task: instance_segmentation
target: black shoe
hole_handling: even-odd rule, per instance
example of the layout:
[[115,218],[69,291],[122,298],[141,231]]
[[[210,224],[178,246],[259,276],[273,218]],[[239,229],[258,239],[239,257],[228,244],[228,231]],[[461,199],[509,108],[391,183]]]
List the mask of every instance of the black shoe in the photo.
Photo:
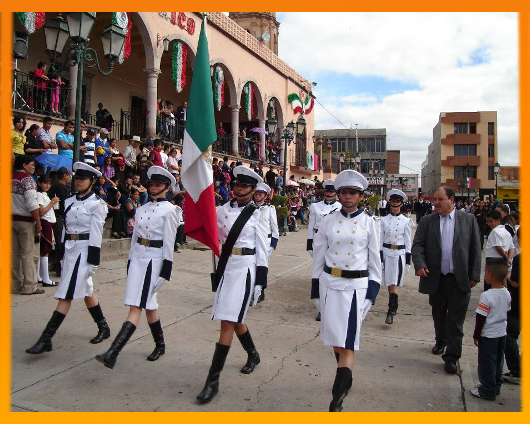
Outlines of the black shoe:
[[265,294],[264,290],[266,289],[262,289],[261,293],[257,301],[257,303],[259,303],[265,300]]
[[445,350],[446,345],[441,343],[436,343],[434,347],[432,349],[432,354],[439,355],[443,354]]
[[385,321],[386,324],[393,324],[393,313],[389,311],[387,314]]
[[136,327],[132,322],[126,321],[122,326],[120,331],[112,343],[108,351],[101,355],[98,355],[94,358],[98,361],[102,363],[107,367],[112,369],[114,367],[118,355],[136,329]]
[[321,321],[321,313],[319,312],[315,319],[317,321]]
[[155,361],[159,359],[165,352],[165,344],[163,332],[160,320],[154,322],[156,323],[149,324],[155,344],[155,348],[151,354],[147,358],[148,361]]
[[50,352],[52,349],[52,342],[51,340],[54,335],[64,319],[65,315],[57,311],[54,311],[51,318],[41,336],[35,345],[28,349],[26,349],[26,353],[33,354],[40,354],[44,352]]
[[230,346],[222,345],[216,342],[216,347],[207,379],[203,389],[196,399],[202,404],[210,402],[218,392],[219,388],[219,378],[229,351]]
[[49,282],[51,283],[41,282],[43,287],[53,287],[58,286],[58,283],[53,281]]
[[248,355],[247,361],[240,371],[240,372],[244,374],[248,374],[252,373],[254,369],[260,362],[260,358],[259,354],[256,349],[249,331],[248,331],[241,335],[237,335],[238,339]]
[[450,374],[456,374],[458,370],[456,363],[457,362],[451,361],[446,361],[445,364],[445,371]]

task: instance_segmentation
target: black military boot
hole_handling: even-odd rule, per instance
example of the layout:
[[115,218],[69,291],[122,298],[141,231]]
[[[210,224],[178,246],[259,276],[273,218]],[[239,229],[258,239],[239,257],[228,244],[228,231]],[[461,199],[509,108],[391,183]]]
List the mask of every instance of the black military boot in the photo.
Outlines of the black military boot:
[[329,412],[340,412],[343,410],[342,403],[352,385],[352,371],[346,367],[337,368],[337,371],[335,379],[332,390],[333,399],[330,404],[329,408]]
[[230,346],[222,345],[216,342],[216,347],[207,379],[203,389],[196,399],[201,403],[209,403],[218,392],[219,386],[219,378],[229,351]]
[[126,321],[122,326],[120,331],[112,343],[108,351],[101,355],[97,355],[95,359],[102,363],[107,367],[112,369],[116,362],[117,357],[120,352],[132,335],[136,329],[136,327],[132,322]]
[[51,318],[48,323],[41,336],[35,345],[28,349],[26,349],[26,353],[33,354],[40,354],[44,352],[48,352],[52,351],[52,338],[63,321],[66,315],[63,314],[57,311],[54,311]]
[[395,300],[394,307],[392,313],[392,315],[396,315],[398,307],[398,295],[397,293],[393,294],[395,295]]
[[260,358],[259,354],[256,349],[251,336],[247,327],[247,332],[241,335],[237,335],[238,338],[248,355],[247,361],[240,371],[241,373],[248,374],[252,373],[256,365],[260,364]]
[[385,321],[386,324],[393,324],[393,317],[395,313],[395,306],[397,302],[397,294],[393,293],[390,293],[389,297],[388,310],[387,315]]
[[146,359],[150,361],[155,361],[159,359],[161,355],[165,354],[165,345],[163,332],[160,320],[159,320],[151,324],[149,324],[153,338],[155,342],[155,348],[151,354]]
[[101,343],[105,339],[110,338],[110,329],[104,316],[101,307],[99,303],[97,305],[88,309],[88,310],[98,327],[98,332],[96,336],[90,340],[90,343],[95,344]]

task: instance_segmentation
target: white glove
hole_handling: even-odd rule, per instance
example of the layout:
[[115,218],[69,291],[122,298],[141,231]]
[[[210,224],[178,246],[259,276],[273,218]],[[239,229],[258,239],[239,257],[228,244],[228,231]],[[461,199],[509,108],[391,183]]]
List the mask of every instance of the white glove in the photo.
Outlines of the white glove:
[[98,266],[90,264],[89,265],[87,271],[85,275],[85,279],[87,279],[93,276],[98,268]]
[[406,264],[405,273],[406,274],[408,274],[410,270],[411,266],[410,264]]
[[270,256],[275,249],[273,247],[269,247],[268,252],[268,256]]
[[308,252],[313,259],[313,250],[308,250]]
[[158,277],[154,285],[153,292],[154,293],[158,292],[166,280],[162,277]]
[[317,298],[312,299],[314,300],[315,305],[317,309],[320,313],[320,300],[321,299]]
[[365,299],[363,306],[361,307],[361,311],[362,321],[364,321],[372,305],[372,301],[369,299]]
[[254,289],[254,296],[252,306],[256,306],[258,300],[262,293],[262,286],[260,285],[256,285]]

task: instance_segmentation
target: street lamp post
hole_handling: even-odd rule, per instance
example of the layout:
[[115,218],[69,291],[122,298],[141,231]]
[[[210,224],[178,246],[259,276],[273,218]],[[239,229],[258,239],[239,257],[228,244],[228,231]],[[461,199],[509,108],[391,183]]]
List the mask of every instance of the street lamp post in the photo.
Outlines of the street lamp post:
[[[81,119],[82,89],[83,71],[85,63],[90,68],[96,67],[102,75],[109,75],[113,70],[115,62],[118,58],[123,47],[126,36],[124,32],[119,26],[112,24],[106,27],[100,36],[103,48],[103,55],[108,61],[108,71],[103,71],[100,66],[96,50],[88,47],[90,33],[96,18],[96,12],[67,12],[65,21],[61,14],[49,20],[44,26],[46,43],[46,51],[50,60],[50,69],[59,73],[67,66],[78,66],[77,76],[74,141],[73,154],[73,163],[79,160],[81,140],[81,133],[80,129]],[[72,42],[64,56],[64,61],[61,65],[55,61],[63,55],[62,51],[68,39]]]
[[500,169],[500,164],[497,162],[496,161],[494,165],[495,183],[495,197],[498,198],[498,176]]

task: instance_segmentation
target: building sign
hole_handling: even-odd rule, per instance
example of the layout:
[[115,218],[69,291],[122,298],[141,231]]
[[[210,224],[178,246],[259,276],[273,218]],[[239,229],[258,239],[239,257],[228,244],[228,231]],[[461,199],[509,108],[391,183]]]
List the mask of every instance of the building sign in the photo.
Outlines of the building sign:
[[195,31],[195,21],[191,17],[187,17],[184,12],[158,12],[160,16],[174,25],[179,27],[187,31],[191,35],[193,35]]
[[371,185],[384,185],[384,178],[382,177],[367,177],[368,184]]

